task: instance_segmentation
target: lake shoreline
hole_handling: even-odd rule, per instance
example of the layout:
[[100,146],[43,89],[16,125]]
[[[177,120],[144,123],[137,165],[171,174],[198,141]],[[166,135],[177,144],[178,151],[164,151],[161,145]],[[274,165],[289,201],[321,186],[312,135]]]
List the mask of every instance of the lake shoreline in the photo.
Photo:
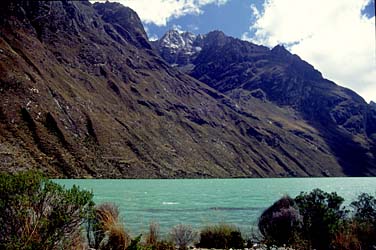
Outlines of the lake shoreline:
[[329,192],[335,192],[344,197],[346,202],[355,199],[357,195],[363,192],[376,193],[376,178],[372,177],[338,177],[336,178],[259,178],[237,179],[113,179],[52,179],[57,183],[70,187],[77,185],[84,189],[93,192],[95,202],[113,202],[119,205],[120,212],[125,221],[126,225],[134,235],[147,231],[147,225],[152,221],[162,221],[161,231],[166,233],[175,225],[180,223],[189,224],[196,228],[215,223],[224,222],[239,226],[244,233],[250,234],[253,228],[257,228],[257,220],[262,211],[284,195],[296,196],[302,191],[310,191],[318,187]]

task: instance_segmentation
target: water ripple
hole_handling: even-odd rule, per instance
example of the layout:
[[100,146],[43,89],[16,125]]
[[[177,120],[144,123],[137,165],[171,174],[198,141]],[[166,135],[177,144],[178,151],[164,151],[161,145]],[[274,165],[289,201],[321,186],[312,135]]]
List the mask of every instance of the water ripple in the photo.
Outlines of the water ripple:
[[197,212],[218,211],[259,211],[264,209],[266,208],[258,207],[210,207],[208,208],[160,208],[150,208],[143,210],[146,212],[158,213],[171,212],[179,212],[183,213],[190,212],[188,213]]

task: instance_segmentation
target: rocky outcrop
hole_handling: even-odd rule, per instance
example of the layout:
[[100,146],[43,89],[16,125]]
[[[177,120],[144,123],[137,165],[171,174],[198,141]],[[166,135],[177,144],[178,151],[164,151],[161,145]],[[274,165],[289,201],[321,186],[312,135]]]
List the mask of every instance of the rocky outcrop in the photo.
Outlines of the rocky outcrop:
[[[124,6],[119,3],[113,2],[107,2],[103,3],[95,3],[94,6],[100,16],[101,16],[102,20],[111,25],[124,40],[131,43],[137,47],[142,48],[151,49],[150,45],[147,40],[147,36],[142,25],[141,21],[136,12],[129,8]],[[112,36],[113,32],[109,31],[108,35]],[[104,29],[111,30],[109,27]]]
[[189,66],[202,49],[197,42],[200,38],[196,37],[193,33],[187,32],[181,32],[175,29],[169,31],[159,40],[152,42],[153,47],[155,47],[161,55],[170,65],[175,66],[182,66],[184,67]]

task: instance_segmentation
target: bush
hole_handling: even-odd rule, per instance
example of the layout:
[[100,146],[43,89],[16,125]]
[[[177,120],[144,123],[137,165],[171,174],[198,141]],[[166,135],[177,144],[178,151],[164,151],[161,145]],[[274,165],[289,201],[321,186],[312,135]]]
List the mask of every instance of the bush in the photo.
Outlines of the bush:
[[95,212],[95,219],[93,223],[94,243],[92,246],[99,250],[125,250],[128,246],[130,242],[130,237],[126,232],[123,225],[119,219],[119,211],[117,206],[111,203],[105,203],[96,207]]
[[370,223],[376,226],[376,201],[375,197],[365,193],[364,193],[360,195],[359,195],[357,200],[352,202],[351,206],[354,210],[354,219],[360,222],[364,222],[365,221]]
[[339,228],[336,233],[333,241],[331,245],[332,250],[333,249],[348,250],[361,250],[365,248],[362,248],[361,243],[358,237],[355,232],[357,231],[357,224],[352,222],[353,221],[344,221],[342,225]]
[[331,242],[334,240],[336,232],[338,231],[342,222],[346,215],[346,211],[341,206],[344,200],[342,197],[338,196],[335,192],[331,193],[327,193],[318,189],[316,189],[307,194],[303,192],[295,198],[296,204],[303,219],[302,230],[302,237],[309,241],[313,249],[323,250],[330,249]]
[[227,249],[231,248],[240,249],[244,249],[244,240],[239,229],[233,226],[225,224],[220,224],[218,225],[208,226],[201,231],[200,236],[200,241],[197,247],[206,248]]
[[259,220],[258,226],[261,233],[266,244],[271,245],[281,246],[295,242],[299,232],[301,228],[302,219],[298,211],[295,206],[295,202],[291,197],[285,196],[276,202],[270,207],[263,212]]
[[172,230],[170,233],[171,238],[174,243],[180,248],[178,249],[187,249],[187,246],[191,244],[195,241],[197,237],[197,233],[194,231],[190,225],[186,225],[180,224],[172,228]]
[[141,250],[145,249],[140,243],[142,235],[141,234],[134,239],[132,239],[129,245],[126,249],[129,250]]
[[315,249],[320,250],[338,249],[343,250],[372,250],[376,249],[376,198],[368,194],[361,194],[357,199],[350,204],[353,209],[352,217],[347,215],[350,213],[342,207],[343,198],[334,193],[327,193],[316,189],[309,193],[302,193],[294,199],[287,197],[282,198],[264,211],[259,220],[259,230],[263,237],[263,241],[269,246],[275,246],[288,245],[294,249],[307,250]]
[[361,245],[361,249],[366,249],[364,250],[372,249],[376,248],[376,198],[368,194],[361,194],[356,201],[352,202],[351,206],[354,210],[353,222],[354,226],[353,231],[359,240]]
[[153,246],[157,244],[159,240],[160,235],[159,234],[159,224],[155,223],[156,222],[151,222],[149,226],[149,231],[146,237],[146,244],[149,245]]
[[140,243],[141,239],[142,238],[138,237],[133,240],[131,246],[127,249],[130,250],[134,249],[139,250],[175,250],[175,247],[173,243],[169,241],[164,240],[160,240],[160,228],[158,223],[152,222],[151,222],[149,226],[149,231],[146,236],[145,239],[145,243]]
[[176,250],[174,245],[170,242],[162,240],[163,241],[158,241],[151,245],[152,244],[145,244],[141,242],[141,236],[143,235],[140,235],[135,238],[131,240],[130,245],[125,249],[130,250]]
[[171,242],[162,240],[162,241],[157,242],[152,248],[152,250],[176,250],[176,249],[173,243]]
[[79,249],[81,242],[81,230],[83,223],[87,222],[93,211],[92,193],[80,190],[75,186],[68,190],[59,185],[48,180],[39,173],[29,171],[15,174],[0,173],[0,249]]

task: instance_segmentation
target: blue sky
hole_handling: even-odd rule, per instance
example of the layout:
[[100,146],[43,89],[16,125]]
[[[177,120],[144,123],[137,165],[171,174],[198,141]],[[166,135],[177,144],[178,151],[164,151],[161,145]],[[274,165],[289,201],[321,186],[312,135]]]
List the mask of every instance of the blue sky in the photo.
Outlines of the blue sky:
[[138,13],[151,40],[159,38],[167,31],[174,28],[199,34],[205,34],[213,30],[220,30],[228,35],[252,42],[270,47],[280,44],[286,45],[290,52],[298,55],[323,73],[324,77],[334,81],[338,84],[354,90],[367,101],[376,101],[376,56],[375,33],[375,5],[374,0],[113,0],[130,7]]
[[362,15],[363,14],[370,18],[375,16],[375,1],[370,1],[362,11]]
[[[221,5],[213,4],[209,4],[202,7],[202,14],[192,14],[169,20],[165,26],[158,26],[152,23],[146,25],[150,36],[156,37],[160,38],[168,30],[177,26],[184,31],[189,31],[196,34],[205,34],[214,30],[221,30],[227,35],[239,38],[248,30],[251,23],[255,22],[255,18],[251,12],[250,1],[235,0],[229,1],[225,4]],[[252,1],[252,3],[262,9],[263,0]]]
[[[241,0],[232,0],[220,5],[214,3],[205,5],[201,9],[203,12],[199,14],[195,13],[171,19],[164,26],[159,26],[153,23],[144,23],[148,31],[148,36],[155,38],[160,38],[169,30],[175,28],[179,28],[184,31],[189,31],[196,34],[205,34],[214,30],[221,30],[226,34],[233,37],[242,38],[242,35],[249,30],[250,25],[254,23],[256,19],[251,10],[251,5],[254,5],[258,9],[262,11],[265,0],[253,0],[249,1]],[[361,9],[361,14],[365,15],[370,18],[375,16],[375,5],[374,1],[370,1],[362,11]]]

